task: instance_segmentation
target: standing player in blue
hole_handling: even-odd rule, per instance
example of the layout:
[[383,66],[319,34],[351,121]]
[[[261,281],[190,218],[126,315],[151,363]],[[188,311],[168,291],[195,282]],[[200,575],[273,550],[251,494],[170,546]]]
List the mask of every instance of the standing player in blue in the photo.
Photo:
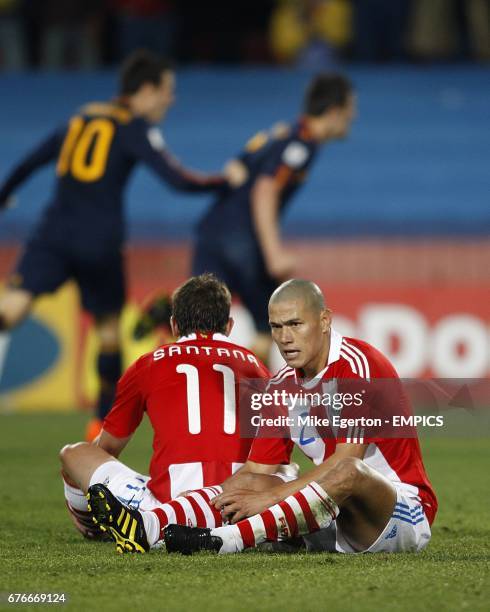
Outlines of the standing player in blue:
[[178,190],[197,192],[220,190],[226,183],[222,176],[203,176],[182,168],[169,153],[156,124],[161,121],[174,99],[175,76],[169,64],[163,59],[140,50],[128,58],[121,69],[119,97],[111,102],[91,103],[81,108],[69,121],[54,132],[17,165],[0,188],[0,206],[7,206],[12,192],[39,167],[56,160],[57,181],[54,194],[40,221],[35,228],[0,300],[0,334],[19,324],[30,312],[34,299],[42,294],[51,293],[70,278],[78,283],[83,307],[93,316],[100,347],[97,362],[100,387],[97,409],[98,420],[88,430],[89,439],[98,433],[99,424],[111,407],[116,383],[121,374],[121,357],[119,323],[120,313],[125,301],[125,284],[123,253],[125,230],[123,211],[123,192],[133,168],[139,162],[146,164],[164,181]]
[[355,116],[355,96],[350,82],[343,76],[335,74],[320,74],[313,79],[306,92],[302,114],[296,123],[267,132],[260,132],[249,141],[243,153],[229,164],[229,171],[233,170],[235,177],[241,174],[243,178],[242,186],[222,192],[199,223],[193,259],[192,274],[198,275],[206,271],[213,273],[228,285],[231,291],[237,294],[253,316],[258,334],[253,349],[263,360],[267,359],[271,344],[267,311],[268,298],[280,283],[293,275],[295,267],[294,257],[284,247],[280,236],[279,221],[293,195],[304,181],[320,145],[328,141],[346,137]]

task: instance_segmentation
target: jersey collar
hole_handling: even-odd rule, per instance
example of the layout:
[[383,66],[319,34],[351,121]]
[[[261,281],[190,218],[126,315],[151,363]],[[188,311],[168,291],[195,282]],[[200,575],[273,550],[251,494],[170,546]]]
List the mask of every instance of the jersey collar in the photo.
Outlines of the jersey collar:
[[186,336],[181,337],[176,341],[179,343],[190,341],[210,340],[231,343],[229,338],[223,334],[219,333],[193,333]]

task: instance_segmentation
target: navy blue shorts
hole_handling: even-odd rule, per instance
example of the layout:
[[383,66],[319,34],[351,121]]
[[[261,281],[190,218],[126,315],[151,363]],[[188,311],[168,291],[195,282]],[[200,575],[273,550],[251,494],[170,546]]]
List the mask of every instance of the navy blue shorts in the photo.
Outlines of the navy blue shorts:
[[212,272],[221,280],[226,283],[231,292],[239,296],[243,304],[250,312],[253,318],[258,332],[270,332],[268,313],[268,304],[271,294],[277,287],[279,283],[267,273],[258,245],[253,242],[237,241],[224,247],[209,240],[198,238],[193,255],[192,268],[192,275],[198,275],[207,272]]
[[117,313],[122,309],[125,301],[125,286],[123,253],[119,250],[103,254],[95,252],[78,253],[68,245],[62,246],[35,239],[28,243],[17,265],[16,270],[10,281],[10,286],[24,289],[36,296],[53,292],[69,279],[74,280],[79,287],[83,308],[96,317]]

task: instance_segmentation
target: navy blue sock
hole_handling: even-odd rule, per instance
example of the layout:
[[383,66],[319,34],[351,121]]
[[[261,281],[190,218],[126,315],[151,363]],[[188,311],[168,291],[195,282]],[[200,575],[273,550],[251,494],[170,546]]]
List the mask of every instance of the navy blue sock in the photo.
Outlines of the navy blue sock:
[[121,376],[122,368],[122,358],[120,350],[112,352],[100,352],[97,359],[97,370],[100,382],[100,388],[97,407],[97,417],[101,420],[103,420],[111,408],[114,398],[117,382]]

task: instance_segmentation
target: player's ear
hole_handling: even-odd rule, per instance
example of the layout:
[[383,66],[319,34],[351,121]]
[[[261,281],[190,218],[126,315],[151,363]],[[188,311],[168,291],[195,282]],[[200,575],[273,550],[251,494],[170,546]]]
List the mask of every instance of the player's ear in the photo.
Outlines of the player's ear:
[[332,312],[330,309],[326,308],[322,311],[321,315],[321,328],[323,333],[325,333],[329,331],[331,327],[332,317]]
[[230,317],[227,324],[226,329],[225,335],[228,336],[229,336],[233,328],[234,324],[234,319],[231,317]]
[[179,331],[178,326],[173,315],[170,318],[170,325],[172,334],[174,337],[178,337],[180,336],[180,332]]

